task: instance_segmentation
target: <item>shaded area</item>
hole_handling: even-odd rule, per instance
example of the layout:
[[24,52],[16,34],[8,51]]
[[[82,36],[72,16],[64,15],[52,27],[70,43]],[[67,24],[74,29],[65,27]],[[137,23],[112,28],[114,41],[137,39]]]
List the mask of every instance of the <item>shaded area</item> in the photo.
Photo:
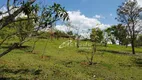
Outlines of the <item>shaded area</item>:
[[76,52],[81,53],[89,53],[87,54],[91,53],[91,52],[87,50],[83,50],[81,49]]
[[131,54],[131,52],[124,52],[111,50],[104,50],[100,49],[97,51],[101,51],[108,52],[118,54]]
[[136,58],[132,61],[137,65],[135,66],[142,67],[142,58]]
[[0,80],[29,80],[25,78],[20,77],[22,78],[16,77],[1,77],[0,75]]
[[0,69],[1,74],[2,73],[6,73],[19,74],[25,74],[29,73],[33,75],[39,75],[40,74],[42,70],[40,69],[35,70],[37,69],[16,69],[18,70],[12,69]]
[[[15,49],[22,49],[31,48],[31,46],[19,46],[15,47]],[[1,46],[1,48],[2,48],[6,49],[10,47],[8,46]]]
[[[17,46],[13,49],[17,49],[22,50],[26,52],[31,52],[31,48],[33,47],[30,46]],[[8,48],[12,45],[8,46],[1,46],[0,48],[5,49],[10,49]]]
[[129,68],[135,65],[129,64],[119,63],[119,66],[125,67],[129,67]]

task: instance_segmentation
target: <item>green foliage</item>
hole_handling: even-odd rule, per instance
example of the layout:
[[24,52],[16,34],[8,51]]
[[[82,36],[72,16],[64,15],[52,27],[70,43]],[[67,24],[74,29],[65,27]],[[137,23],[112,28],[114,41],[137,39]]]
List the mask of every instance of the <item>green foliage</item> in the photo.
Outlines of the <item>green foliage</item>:
[[137,47],[142,46],[142,35],[139,35],[138,38],[137,37],[135,44],[136,42],[135,46]]
[[114,35],[111,33],[113,32],[111,27],[110,27],[106,29],[105,30],[105,36],[107,36],[107,37],[108,42],[109,40],[113,43],[111,44],[116,44],[116,41]]
[[132,47],[132,53],[135,54],[135,47],[134,49],[135,45],[135,41],[138,33],[141,32],[141,26],[137,25],[140,23],[141,23],[140,16],[141,11],[142,13],[142,7],[139,6],[137,0],[129,0],[127,1],[120,6],[119,7],[117,10],[117,16],[118,14],[117,20],[123,24],[126,25],[127,32],[130,37],[131,42],[130,40]]
[[34,26],[35,28],[34,21],[32,20],[25,20],[27,21],[23,21],[17,22],[13,24],[14,28],[15,29],[17,34],[16,35],[19,39],[20,42],[24,41],[25,39],[31,35],[32,35],[32,34],[34,31]]
[[16,31],[14,29],[9,27],[6,27],[1,30],[0,31],[0,38],[3,39],[7,36],[12,34]]
[[52,24],[61,19],[64,21],[69,20],[69,18],[68,14],[64,8],[65,7],[61,7],[61,5],[56,3],[55,2],[53,6],[44,7],[42,10],[41,17],[40,15],[41,19],[41,23],[39,20],[40,25],[43,25],[42,28],[46,28],[49,24],[52,28]]
[[90,36],[92,42],[93,41],[94,43],[94,41],[98,43],[101,43],[103,39],[103,31],[98,28],[94,28],[93,27],[92,32]]
[[[24,43],[28,41],[31,37],[36,36],[37,32],[42,29],[46,28],[50,26],[50,29],[53,25],[53,23],[57,22],[57,21],[62,19],[64,21],[69,20],[69,18],[68,14],[64,8],[63,6],[62,8],[60,4],[53,3],[55,4],[53,6],[49,6],[42,8],[39,10],[39,5],[37,4],[32,4],[37,0],[27,0],[29,1],[21,0],[23,1],[19,0],[13,0],[13,4],[15,4],[11,6],[12,8],[13,9],[9,10],[11,2],[9,1],[11,0],[7,0],[7,5],[8,11],[5,11],[10,14],[4,17],[3,16],[1,20],[0,21],[0,30],[8,25],[12,24],[13,28],[13,30],[14,28],[16,33],[13,35],[17,34],[15,35],[19,38],[19,42],[17,42],[12,45],[11,44],[12,48],[11,49],[9,45],[9,49],[8,49],[1,54],[0,55],[2,55],[1,57],[5,55],[11,51],[11,50],[15,49],[15,46],[12,46],[15,44],[19,46],[20,46]],[[18,18],[17,20],[17,16],[22,13],[23,13],[28,16],[24,18]],[[3,44],[3,43],[9,36],[5,38],[0,44],[0,45]],[[16,10],[12,13],[11,14],[11,10]],[[26,41],[27,36],[29,39],[27,40]],[[35,23],[36,25],[36,26],[34,25]],[[36,28],[36,29],[33,28],[37,27]],[[7,13],[2,13],[5,14]]]
[[72,33],[74,32],[70,31],[68,32],[67,33],[67,34],[72,36],[74,34]]
[[[118,40],[120,45],[128,45],[129,41],[128,37],[129,37],[127,33],[126,27],[121,24],[117,24],[119,25],[114,25],[109,28],[108,27],[105,31],[109,34],[107,35],[112,39],[110,40],[114,40],[111,42],[115,43],[116,40]],[[112,36],[114,37],[111,37]]]

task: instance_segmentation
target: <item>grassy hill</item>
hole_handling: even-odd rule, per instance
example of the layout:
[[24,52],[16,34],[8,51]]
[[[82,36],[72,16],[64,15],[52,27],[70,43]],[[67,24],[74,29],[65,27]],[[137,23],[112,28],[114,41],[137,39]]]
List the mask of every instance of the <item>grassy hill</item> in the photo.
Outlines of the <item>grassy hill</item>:
[[[98,49],[97,47],[98,51],[95,55],[94,58],[94,64],[92,65],[88,65],[86,56],[88,56],[88,58],[91,51],[92,50],[82,49],[77,49],[74,45],[59,49],[59,45],[66,41],[65,39],[53,40],[46,40],[42,39],[37,42],[36,47],[33,53],[28,52],[31,48],[32,47],[28,47],[14,50],[0,59],[0,80],[142,80],[142,48],[136,48],[136,53],[138,54],[134,55],[130,54],[131,52],[131,47],[126,48],[125,46],[112,45],[108,45],[108,47],[99,46]],[[26,46],[32,46],[33,42],[31,41],[23,45]],[[47,46],[44,54],[43,53],[44,48],[46,44],[47,41]],[[0,50],[1,53],[4,50]],[[7,42],[9,43],[13,42],[12,40],[11,42]],[[42,57],[42,54],[45,56]],[[81,42],[84,43],[86,42]]]

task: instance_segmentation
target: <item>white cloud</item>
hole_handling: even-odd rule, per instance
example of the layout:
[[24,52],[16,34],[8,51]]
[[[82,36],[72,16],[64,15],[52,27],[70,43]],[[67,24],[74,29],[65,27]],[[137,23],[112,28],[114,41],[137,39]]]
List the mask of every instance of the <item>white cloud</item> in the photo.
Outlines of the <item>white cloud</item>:
[[[8,10],[7,9],[5,6],[1,8],[0,11],[1,12],[6,14],[4,14],[0,15],[0,19],[2,19],[4,17],[10,15],[8,13],[4,13]],[[23,13],[19,13],[21,14],[17,15],[16,19],[18,17],[22,18],[23,17],[28,17]],[[14,9],[10,11],[11,14],[15,12],[18,8],[14,8]],[[11,6],[10,9],[12,8]]]
[[94,18],[99,19],[105,19],[105,17],[100,15],[95,15]]
[[137,0],[139,5],[142,7],[142,0]]
[[[4,13],[5,11],[6,13],[7,9],[6,7],[2,7],[1,9],[0,7],[0,12]],[[8,15],[8,14],[9,13],[0,15],[0,19],[2,19],[2,17],[4,17]]]
[[7,11],[6,7],[2,7],[1,9],[0,7],[0,11],[3,12]]
[[95,18],[100,19],[102,17],[100,15],[96,15]]
[[[84,34],[83,33],[88,31],[88,29],[90,29],[98,27],[101,29],[104,29],[110,26],[111,25],[102,24],[99,20],[92,17],[92,18],[87,17],[84,15],[80,13],[82,12],[78,11],[68,11],[68,12],[70,19],[71,24],[76,27],[80,29],[80,34]],[[56,28],[63,31],[66,31],[66,26],[64,25],[57,25]]]

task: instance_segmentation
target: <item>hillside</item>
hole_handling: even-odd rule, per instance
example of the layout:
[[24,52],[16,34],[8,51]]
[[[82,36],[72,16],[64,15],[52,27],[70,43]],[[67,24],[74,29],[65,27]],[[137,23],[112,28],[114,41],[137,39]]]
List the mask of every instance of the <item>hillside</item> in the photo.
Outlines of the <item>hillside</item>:
[[[86,57],[87,55],[88,57],[91,52],[91,50],[83,49],[78,49],[74,46],[70,46],[59,49],[59,45],[63,43],[67,39],[61,39],[57,40],[55,39],[51,40],[47,40],[43,39],[38,41],[35,48],[34,53],[28,52],[30,50],[33,43],[32,41],[28,42],[29,43],[24,44],[25,48],[17,49],[14,50],[8,54],[0,58],[0,80],[142,80],[142,75],[141,77],[142,71],[142,48],[136,48],[136,55],[133,55],[129,52],[131,52],[131,47],[126,48],[125,46],[112,45],[108,45],[108,47],[99,46],[97,49],[99,49],[98,50],[94,57],[94,64],[92,65],[88,65],[87,59]],[[45,53],[43,54],[46,43],[47,41],[47,46],[45,50]],[[12,40],[7,43],[9,43],[13,42]],[[44,55],[42,58],[42,54]],[[84,43],[86,42],[81,42]]]

